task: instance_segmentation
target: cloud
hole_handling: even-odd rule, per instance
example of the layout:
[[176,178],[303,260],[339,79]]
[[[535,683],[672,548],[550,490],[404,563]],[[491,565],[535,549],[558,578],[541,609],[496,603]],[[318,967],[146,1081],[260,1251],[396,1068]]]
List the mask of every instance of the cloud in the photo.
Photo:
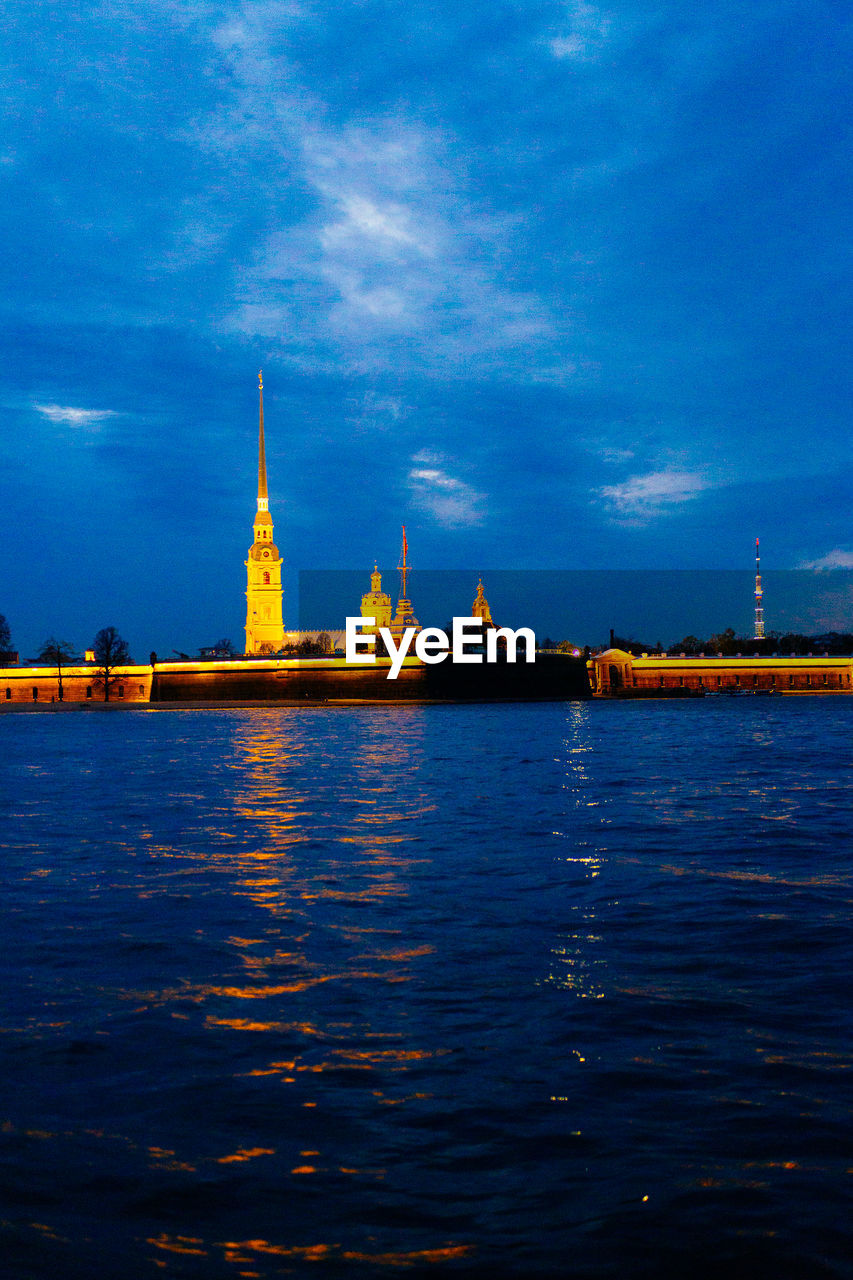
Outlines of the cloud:
[[558,59],[588,59],[598,54],[607,42],[612,26],[612,17],[602,9],[586,2],[586,0],[572,0],[569,4],[569,32],[550,40],[551,53]]
[[92,410],[54,404],[33,404],[35,409],[51,422],[81,428],[88,431],[98,431],[101,425],[106,419],[116,416],[116,412],[111,410]]
[[635,454],[634,450],[611,447],[604,447],[597,451],[601,459],[607,463],[619,463],[627,461],[633,458]]
[[374,201],[355,194],[341,195],[338,200],[343,216],[341,220],[322,229],[320,237],[324,249],[328,251],[338,249],[342,244],[360,239],[372,241],[378,247],[387,251],[390,246],[413,246],[421,252],[426,252],[426,246],[409,227],[411,213],[403,206],[392,202],[383,208]]
[[486,497],[438,465],[442,460],[440,456],[428,451],[423,451],[413,456],[412,462],[416,464],[409,472],[408,479],[413,501],[417,507],[431,515],[441,525],[446,528],[477,525],[483,521],[482,504]]
[[[382,372],[410,368],[469,374],[473,365],[495,370],[513,362],[532,381],[542,366],[542,347],[550,350],[546,365],[551,370],[558,329],[566,327],[537,288],[528,285],[527,224],[516,208],[504,212],[483,189],[481,178],[449,122],[410,104],[376,102],[370,110],[338,112],[334,84],[311,78],[283,49],[294,42],[281,40],[298,11],[261,6],[250,19],[246,10],[209,33],[210,71],[226,89],[210,112],[199,111],[185,141],[235,174],[247,169],[268,210],[237,258],[230,302],[224,298],[218,328],[247,337],[278,338],[281,354],[303,368],[338,368],[342,356],[353,370]],[[216,253],[223,232],[216,220],[189,207],[174,243],[195,261]]]
[[362,369],[441,368],[445,373],[468,361],[493,365],[552,340],[555,324],[538,296],[507,284],[503,264],[518,231],[507,218],[478,209],[438,132],[392,115],[333,130],[298,120],[291,121],[299,179],[314,196],[296,223],[272,231],[256,249],[251,265],[239,271],[237,303],[224,324],[245,334],[281,335],[283,349],[293,355],[300,346],[317,362],[324,347],[346,355]]
[[600,496],[613,510],[617,516],[640,522],[665,514],[672,508],[691,500],[710,485],[708,480],[697,472],[674,469],[666,469],[632,477],[621,484],[603,487],[597,491]]
[[853,551],[847,551],[837,548],[817,559],[799,564],[800,569],[820,570],[843,569],[853,569]]
[[389,432],[405,421],[410,412],[410,407],[401,396],[369,390],[362,395],[349,399],[346,404],[347,422],[351,430],[374,432]]

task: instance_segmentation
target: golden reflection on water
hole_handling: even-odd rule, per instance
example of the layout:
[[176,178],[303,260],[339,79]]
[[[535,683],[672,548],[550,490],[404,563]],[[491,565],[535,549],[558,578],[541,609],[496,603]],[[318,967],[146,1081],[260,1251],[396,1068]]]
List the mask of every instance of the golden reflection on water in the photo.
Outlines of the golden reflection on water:
[[[245,717],[236,726],[224,829],[211,832],[206,861],[222,873],[217,885],[240,900],[235,924],[223,936],[234,972],[219,968],[211,982],[174,982],[164,989],[128,993],[128,998],[181,1011],[199,1005],[210,1034],[247,1038],[233,1075],[259,1089],[276,1090],[276,1107],[298,1107],[300,1116],[311,1117],[302,1150],[287,1152],[265,1126],[246,1127],[233,1149],[194,1157],[198,1171],[215,1166],[240,1174],[247,1165],[281,1162],[282,1175],[310,1183],[331,1176],[381,1184],[387,1170],[324,1157],[323,1144],[336,1077],[348,1079],[364,1104],[383,1110],[421,1104],[432,1095],[406,1082],[407,1074],[450,1050],[423,1047],[412,1037],[403,1007],[376,998],[351,1021],[322,1014],[328,1002],[318,995],[307,1020],[298,1016],[313,992],[332,987],[331,1008],[338,1010],[364,983],[392,986],[410,981],[416,968],[436,953],[432,940],[404,938],[400,929],[353,922],[350,910],[400,901],[410,893],[411,874],[430,859],[418,837],[418,821],[435,810],[417,777],[424,761],[422,713],[408,711],[403,721],[388,713],[348,716],[345,730],[353,739],[331,752],[318,773],[308,776],[302,763],[300,718],[273,714]],[[256,1239],[220,1242],[164,1232],[149,1238],[154,1261],[191,1255],[234,1263],[245,1276],[266,1275],[273,1261],[359,1263],[400,1269],[441,1264],[465,1256],[470,1246],[437,1240],[436,1247],[409,1252],[358,1251],[341,1242],[303,1244]],[[175,1151],[151,1148],[149,1158],[157,1169],[188,1172],[194,1167]]]
[[[404,721],[392,712],[381,717],[350,714],[343,724],[351,739],[333,744],[319,772],[306,781],[300,769],[302,744],[298,718],[272,713],[242,721],[234,742],[234,811],[256,837],[239,854],[243,869],[237,882],[255,903],[274,915],[283,910],[304,912],[305,906],[319,900],[367,902],[406,894],[405,873],[414,863],[411,857],[400,856],[419,817],[429,811],[418,791],[416,776],[423,759],[423,718],[408,708]],[[292,856],[296,847],[310,840],[323,844],[317,863],[323,874],[306,877],[304,867],[297,873]],[[345,770],[355,777],[343,795],[340,774]]]
[[[311,1263],[340,1261],[369,1263],[373,1265],[407,1270],[420,1265],[436,1265],[461,1259],[471,1254],[472,1246],[450,1243],[437,1248],[408,1251],[396,1251],[374,1252],[346,1249],[339,1244],[284,1245],[261,1239],[206,1243],[201,1237],[161,1234],[147,1239],[148,1244],[166,1253],[208,1257],[219,1252],[224,1261],[238,1265],[260,1265],[265,1258],[286,1259]],[[238,1274],[247,1277],[257,1276],[264,1273],[243,1271]]]
[[275,1154],[275,1148],[263,1148],[257,1147],[252,1149],[239,1148],[236,1152],[223,1156],[217,1158],[217,1163],[221,1164],[240,1163],[244,1163],[260,1156]]
[[[597,907],[590,902],[586,886],[598,877],[602,869],[604,849],[598,847],[598,838],[587,838],[578,828],[589,829],[591,818],[587,811],[598,806],[593,778],[590,771],[594,749],[591,732],[592,722],[589,705],[574,703],[567,708],[564,748],[563,815],[564,828],[554,833],[566,840],[575,853],[559,855],[559,861],[577,872],[578,901],[566,903],[567,910],[576,918],[572,930],[558,935],[551,947],[552,966],[546,978],[547,983],[566,989],[579,999],[600,999],[604,998],[602,938],[598,924]],[[592,831],[604,824],[605,817],[595,815]],[[574,1054],[581,1062],[586,1059],[577,1049]]]

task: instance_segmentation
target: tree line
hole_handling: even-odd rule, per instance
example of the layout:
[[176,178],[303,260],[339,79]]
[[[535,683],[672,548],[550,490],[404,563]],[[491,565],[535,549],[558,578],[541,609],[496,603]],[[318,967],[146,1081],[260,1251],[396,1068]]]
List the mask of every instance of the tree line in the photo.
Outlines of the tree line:
[[665,653],[669,656],[723,655],[729,656],[758,654],[762,656],[779,655],[805,656],[812,653],[843,655],[853,654],[853,633],[831,631],[813,635],[789,632],[770,631],[762,638],[739,635],[730,627],[705,639],[690,634],[666,648],[659,642],[654,645],[614,635],[611,642],[612,647],[620,648],[637,656],[644,652]]

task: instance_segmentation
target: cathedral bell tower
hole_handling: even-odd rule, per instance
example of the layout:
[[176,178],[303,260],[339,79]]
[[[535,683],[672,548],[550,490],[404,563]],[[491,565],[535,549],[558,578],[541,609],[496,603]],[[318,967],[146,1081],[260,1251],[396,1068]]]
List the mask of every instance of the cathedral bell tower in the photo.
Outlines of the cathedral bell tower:
[[259,371],[259,457],[257,510],[254,522],[254,540],[245,563],[247,570],[247,586],[246,655],[278,652],[284,646],[284,634],[282,609],[281,558],[273,540],[273,523],[269,511],[265,452],[262,375]]
[[482,578],[479,579],[476,596],[471,608],[471,616],[479,618],[481,620],[484,630],[493,629],[497,629],[492,619],[489,605],[484,593]]
[[363,595],[361,601],[361,614],[362,618],[371,617],[375,619],[375,625],[362,633],[373,634],[381,627],[387,627],[391,624],[392,604],[390,596],[381,590],[381,575],[378,568],[376,564],[371,577],[371,591]]

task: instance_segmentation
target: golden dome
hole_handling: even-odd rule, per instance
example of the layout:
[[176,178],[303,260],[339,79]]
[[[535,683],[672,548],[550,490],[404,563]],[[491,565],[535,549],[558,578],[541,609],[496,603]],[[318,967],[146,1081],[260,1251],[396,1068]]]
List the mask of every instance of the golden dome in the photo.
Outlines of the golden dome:
[[271,542],[255,542],[249,550],[249,558],[253,560],[267,560],[273,562],[279,560],[280,558],[277,546]]

